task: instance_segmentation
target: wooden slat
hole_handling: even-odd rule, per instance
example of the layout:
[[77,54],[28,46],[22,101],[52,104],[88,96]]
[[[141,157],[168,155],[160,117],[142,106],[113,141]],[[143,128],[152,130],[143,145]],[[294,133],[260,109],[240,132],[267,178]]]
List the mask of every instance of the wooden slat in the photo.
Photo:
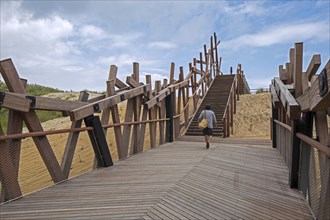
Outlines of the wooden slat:
[[271,84],[270,87],[270,89],[272,100],[273,105],[275,109],[278,109],[279,107],[279,99],[277,95],[273,84]]
[[104,110],[103,109],[111,107],[121,102],[139,95],[145,92],[150,90],[150,85],[145,85],[137,88],[132,89],[128,91],[124,91],[110,97],[108,97],[104,99],[84,106],[70,111],[70,117],[71,121],[78,120],[88,116],[95,113],[94,107],[92,106],[97,105],[98,105],[100,111]]

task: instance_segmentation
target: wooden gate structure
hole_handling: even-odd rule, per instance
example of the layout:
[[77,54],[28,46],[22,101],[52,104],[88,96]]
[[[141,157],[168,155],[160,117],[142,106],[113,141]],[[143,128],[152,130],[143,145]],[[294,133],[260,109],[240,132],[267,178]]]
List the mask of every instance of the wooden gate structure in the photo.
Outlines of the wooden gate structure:
[[[221,59],[218,55],[219,42],[215,33],[210,38],[210,47],[204,45],[203,50],[199,55],[199,59],[194,58],[192,63],[189,63],[189,72],[185,77],[183,67],[179,68],[178,79],[175,79],[175,64],[171,62],[169,80],[155,81],[153,88],[151,84],[151,75],[146,76],[145,82],[140,82],[139,63],[133,63],[133,74],[127,77],[125,83],[117,77],[118,67],[111,65],[107,81],[105,94],[90,99],[88,92],[81,92],[78,101],[63,100],[39,96],[32,96],[26,93],[27,80],[21,79],[11,59],[0,60],[0,72],[8,88],[8,92],[0,91],[0,107],[9,109],[7,133],[5,133],[0,123],[0,174],[1,186],[0,203],[19,198],[23,195],[47,186],[59,183],[77,175],[97,167],[107,167],[113,165],[113,160],[120,160],[154,147],[174,140],[185,132],[201,101],[205,96],[214,78],[218,75],[223,74],[220,70],[221,66]],[[44,131],[35,110],[57,111],[62,112],[63,116],[70,117],[72,128]],[[236,99],[241,92],[245,90],[246,81],[239,64],[233,90],[227,105],[228,115],[233,111]],[[73,173],[74,163],[86,163],[84,170]],[[37,188],[30,187],[33,183],[41,181],[40,175],[45,175],[47,181]],[[28,151],[27,155],[34,151],[38,153],[38,159],[23,156],[22,151]],[[119,113],[120,104],[126,102],[126,109],[122,120]],[[91,149],[87,156],[79,153],[86,147]],[[40,171],[34,167],[37,163],[45,165]],[[28,176],[23,173],[27,170],[35,173]],[[23,132],[24,124],[30,132]],[[64,137],[64,141],[59,142],[59,137]],[[149,146],[145,143],[149,138]],[[86,126],[82,127],[83,120]],[[24,167],[29,163],[29,168]]]
[[294,47],[289,50],[289,62],[284,65],[279,65],[279,77],[275,77],[272,81],[270,87],[272,99],[272,133],[273,147],[278,149],[285,161],[289,169],[289,183],[291,188],[297,188],[302,191],[304,197],[308,203],[314,215],[318,219],[330,219],[330,132],[328,127],[330,112],[330,59],[325,65],[323,69],[316,74],[321,63],[321,58],[319,54],[313,56],[305,72],[302,68],[303,54],[303,43],[294,43]]

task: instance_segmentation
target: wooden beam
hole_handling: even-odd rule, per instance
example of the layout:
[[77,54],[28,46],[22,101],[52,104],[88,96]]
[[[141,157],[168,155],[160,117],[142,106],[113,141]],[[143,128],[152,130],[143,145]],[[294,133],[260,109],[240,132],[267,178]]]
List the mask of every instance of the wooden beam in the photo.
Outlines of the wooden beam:
[[288,89],[284,86],[283,82],[277,77],[275,77],[273,81],[273,83],[276,93],[280,100],[286,111],[286,113],[290,119],[295,119],[300,118],[300,109],[299,105],[295,99],[291,94]]
[[[311,86],[310,93],[310,107],[311,111],[326,111],[329,106],[330,100],[330,59],[329,59],[326,65],[319,75],[312,84]],[[322,75],[322,82],[323,86],[329,88],[326,90],[324,90],[324,94],[320,94],[320,78]]]
[[[72,163],[76,146],[78,142],[78,139],[80,132],[70,132],[68,136],[68,137],[65,148],[62,158],[61,163],[61,167],[65,178],[68,178],[70,173]],[[88,98],[89,94],[86,92],[81,92],[78,100],[83,102],[88,100]],[[71,124],[71,129],[78,128],[80,128],[82,124],[82,120],[76,120],[78,121],[73,121]]]
[[272,99],[273,107],[276,109],[280,108],[279,107],[279,99],[277,95],[275,90],[274,85],[271,84],[270,86],[270,90]]
[[[6,100],[6,95],[8,95],[8,99],[12,99],[6,104],[9,104],[14,105],[13,102],[22,102],[20,103],[16,103],[17,108],[19,107],[17,106],[22,106],[22,110],[20,110],[24,112],[28,112],[31,109],[38,110],[59,111],[63,111],[63,112],[72,110],[83,106],[87,104],[86,103],[78,101],[74,101],[64,100],[46,97],[38,96],[30,96],[27,94],[22,94],[10,92],[6,92],[5,94],[5,98]],[[26,111],[26,107],[27,103],[29,105],[29,109]],[[19,111],[20,111],[19,109],[14,109]]]
[[19,94],[8,92],[0,92],[0,107],[4,107],[5,108],[19,111],[24,112],[28,112],[30,109],[31,102],[29,99],[25,98],[25,95],[21,96]]
[[70,117],[71,121],[82,119],[88,116],[93,114],[98,111],[101,111],[106,108],[111,107],[121,102],[139,95],[150,90],[150,85],[144,85],[136,88],[118,93],[117,94],[99,101],[92,103],[86,105],[76,109],[70,111]]
[[321,64],[321,58],[320,54],[315,54],[317,55],[313,55],[313,56],[306,71],[306,73],[308,77],[308,81],[310,81],[313,75],[315,75],[318,69]]
[[170,71],[170,84],[174,84],[175,79],[174,81],[175,66],[175,63],[172,62],[171,64]]
[[145,103],[145,104],[147,107],[149,109],[156,105],[159,102],[166,98],[167,95],[170,94],[170,89],[171,87],[164,89],[163,90],[159,92],[159,94],[155,96]]
[[286,85],[287,77],[287,73],[283,66],[284,65],[279,65],[279,76],[282,81],[285,82]]
[[302,85],[302,71],[303,53],[303,43],[301,42],[299,43],[295,43],[294,58],[294,78],[295,92],[295,96],[296,98],[303,94]]
[[293,64],[289,63],[286,63],[286,67],[287,81],[286,80],[287,84],[289,84],[293,83],[292,79],[293,71]]
[[127,85],[118,78],[116,78],[115,82],[115,86],[120,89],[123,89],[127,88]]

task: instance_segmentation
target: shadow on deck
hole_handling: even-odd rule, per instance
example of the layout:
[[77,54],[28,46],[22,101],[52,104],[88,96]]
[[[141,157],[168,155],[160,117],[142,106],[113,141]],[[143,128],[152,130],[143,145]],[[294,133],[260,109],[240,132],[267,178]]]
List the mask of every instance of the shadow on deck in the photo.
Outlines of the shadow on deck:
[[62,183],[26,196],[13,202],[0,206],[0,219],[51,219],[55,218],[86,219],[245,219],[313,219],[308,208],[305,204],[297,190],[288,188],[288,171],[283,159],[276,149],[271,148],[271,142],[266,140],[247,140],[215,138],[209,150],[204,149],[203,137],[184,136],[175,141],[115,163],[112,167],[99,169]]

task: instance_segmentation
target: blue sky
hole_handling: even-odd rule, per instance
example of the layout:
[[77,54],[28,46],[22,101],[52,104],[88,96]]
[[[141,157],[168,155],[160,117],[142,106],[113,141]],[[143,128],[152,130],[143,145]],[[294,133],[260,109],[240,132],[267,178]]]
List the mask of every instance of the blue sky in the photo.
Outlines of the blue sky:
[[278,65],[288,62],[289,49],[297,42],[304,42],[304,69],[305,71],[313,54],[321,54],[322,69],[329,59],[330,47],[330,1],[179,1],[36,1],[11,1],[1,0],[1,17],[0,60],[11,57],[21,77],[28,79],[28,83],[35,83],[67,90],[81,91],[85,89],[99,91],[105,90],[110,65],[115,64],[118,68],[118,77],[123,80],[132,72],[132,62],[140,62],[140,81],[145,82],[145,74],[151,74],[153,81],[169,77],[170,63],[176,62],[176,79],[181,65],[187,75],[188,65],[203,49],[204,44],[209,45],[210,37],[215,31],[220,41],[219,54],[222,58],[222,72],[228,73],[231,66],[235,69],[238,63],[241,63],[251,88],[268,88],[271,79],[278,75]]

